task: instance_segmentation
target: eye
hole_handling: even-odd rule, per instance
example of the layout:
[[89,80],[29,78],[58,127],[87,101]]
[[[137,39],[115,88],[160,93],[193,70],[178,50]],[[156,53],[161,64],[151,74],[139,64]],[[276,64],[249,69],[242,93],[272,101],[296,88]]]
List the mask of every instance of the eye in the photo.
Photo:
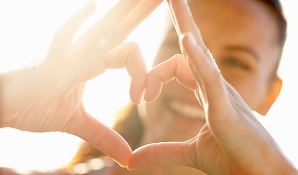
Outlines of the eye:
[[231,66],[235,68],[238,68],[243,70],[248,71],[250,70],[250,66],[248,64],[241,60],[236,58],[230,57],[228,59],[227,57],[224,61],[224,62],[227,66]]

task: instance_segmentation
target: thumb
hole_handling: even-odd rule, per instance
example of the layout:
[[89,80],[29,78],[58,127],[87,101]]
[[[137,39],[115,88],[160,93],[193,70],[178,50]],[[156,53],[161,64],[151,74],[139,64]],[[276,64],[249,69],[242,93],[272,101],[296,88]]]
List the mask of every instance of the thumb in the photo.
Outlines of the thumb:
[[196,139],[196,137],[186,142],[166,142],[154,143],[143,146],[139,148],[134,151],[130,160],[128,164],[128,169],[133,169],[143,167],[155,166],[172,165],[183,165],[191,167],[195,167],[195,165],[194,165],[196,156],[195,152],[192,151],[195,150],[196,143],[195,145]]
[[81,119],[77,120],[78,121],[73,123],[79,127],[73,127],[77,129],[70,131],[67,133],[73,134],[81,138],[96,148],[100,150],[115,161],[121,166],[123,167],[127,167],[127,165],[132,153],[132,151],[130,147],[123,137],[115,131],[97,120],[89,115],[88,116],[88,113],[86,117],[77,117]]

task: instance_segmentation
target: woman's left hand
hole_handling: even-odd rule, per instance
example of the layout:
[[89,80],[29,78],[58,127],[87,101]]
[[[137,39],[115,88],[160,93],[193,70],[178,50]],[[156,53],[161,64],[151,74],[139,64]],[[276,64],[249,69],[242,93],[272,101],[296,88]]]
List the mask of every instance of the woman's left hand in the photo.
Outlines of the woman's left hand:
[[[183,165],[199,169],[207,174],[213,175],[232,174],[247,174],[251,175],[260,174],[289,174],[297,172],[291,163],[283,154],[278,145],[271,136],[255,117],[252,111],[237,92],[221,75],[216,65],[214,60],[203,42],[200,32],[193,20],[189,9],[183,0],[174,0],[169,2],[174,20],[175,26],[180,37],[180,43],[182,47],[182,52],[186,60],[182,58],[182,55],[177,55],[165,62],[159,65],[149,72],[147,80],[147,89],[157,85],[161,88],[163,83],[171,80],[176,77],[181,84],[195,91],[195,95],[200,102],[205,112],[206,123],[196,137],[184,142],[177,142],[155,143],[144,146],[134,151],[129,164],[130,169],[155,165]],[[145,94],[145,101],[152,101],[157,97],[150,94]],[[194,89],[194,84],[198,85]]]

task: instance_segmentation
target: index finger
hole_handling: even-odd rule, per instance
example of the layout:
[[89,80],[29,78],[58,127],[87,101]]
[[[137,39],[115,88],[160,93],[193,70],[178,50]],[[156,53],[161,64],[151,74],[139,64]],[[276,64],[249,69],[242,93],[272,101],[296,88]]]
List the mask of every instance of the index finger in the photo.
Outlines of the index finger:
[[184,142],[167,142],[153,143],[140,147],[133,151],[132,155],[128,163],[128,169],[134,169],[143,167],[158,166],[171,165],[179,166],[183,165],[191,167],[195,167],[196,154],[195,149],[196,151],[196,141],[197,137],[196,137]]
[[102,52],[108,51],[112,49],[126,38],[135,27],[139,24],[155,10],[160,4],[162,0],[121,0],[107,12],[100,21],[96,22],[84,35],[81,39],[83,44],[86,49],[90,47],[95,46],[102,40],[103,44]]
[[137,4],[134,8],[127,16],[124,20],[122,20],[117,28],[111,36],[107,46],[105,46],[105,49],[113,48],[114,47],[124,40],[136,27],[154,11],[163,1],[161,0],[143,0]]
[[179,54],[175,55],[171,58],[163,62],[156,66],[149,72],[147,76],[146,89],[144,100],[147,102],[151,102],[155,100],[159,95],[161,91],[163,84],[164,84],[176,78],[177,82],[184,86],[185,87],[191,90],[195,90],[197,86],[196,83],[197,82],[183,55]]
[[170,9],[171,15],[176,31],[178,35],[179,36],[184,33],[193,33],[194,36],[196,40],[200,43],[203,48],[206,48],[205,44],[203,42],[202,37],[200,31],[195,22],[190,9],[188,5],[187,0],[168,0],[168,4]]

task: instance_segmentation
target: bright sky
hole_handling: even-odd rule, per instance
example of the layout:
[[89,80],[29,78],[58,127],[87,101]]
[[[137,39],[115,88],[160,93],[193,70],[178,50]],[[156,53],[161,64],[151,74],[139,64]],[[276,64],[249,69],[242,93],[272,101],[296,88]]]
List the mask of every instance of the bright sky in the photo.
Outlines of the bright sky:
[[[57,28],[71,15],[77,10],[84,5],[86,1],[82,0],[9,0],[4,1],[0,1],[0,19],[1,23],[0,36],[0,70],[3,71],[20,67],[27,65],[41,58],[45,55],[52,37]],[[295,100],[298,99],[298,87],[297,80],[298,70],[295,64],[298,57],[295,41],[298,41],[298,36],[295,31],[298,31],[298,23],[295,18],[298,15],[294,5],[295,1],[287,0],[282,0],[289,25],[288,36],[283,58],[280,69],[280,76],[284,81],[284,85],[280,96],[266,117],[260,118],[260,120],[273,136],[293,163],[298,167],[298,142],[297,137],[298,131],[297,122],[297,106]],[[28,169],[38,169],[42,170],[55,168],[67,162],[75,152],[80,141],[78,138],[67,134],[57,133],[41,134],[22,132],[12,129],[0,129],[0,166],[14,167],[25,170]],[[125,70],[108,71],[103,75],[91,81],[87,87],[84,97],[87,109],[92,115],[109,125],[112,121],[110,116],[114,110],[121,106],[129,100],[128,95],[128,85],[129,79]],[[158,40],[161,36],[160,32],[166,8],[163,4],[149,19],[141,24],[128,39],[136,41],[141,45],[143,54],[149,67],[158,45]],[[98,9],[92,18],[86,23],[86,27],[100,17],[116,0],[99,0]]]

